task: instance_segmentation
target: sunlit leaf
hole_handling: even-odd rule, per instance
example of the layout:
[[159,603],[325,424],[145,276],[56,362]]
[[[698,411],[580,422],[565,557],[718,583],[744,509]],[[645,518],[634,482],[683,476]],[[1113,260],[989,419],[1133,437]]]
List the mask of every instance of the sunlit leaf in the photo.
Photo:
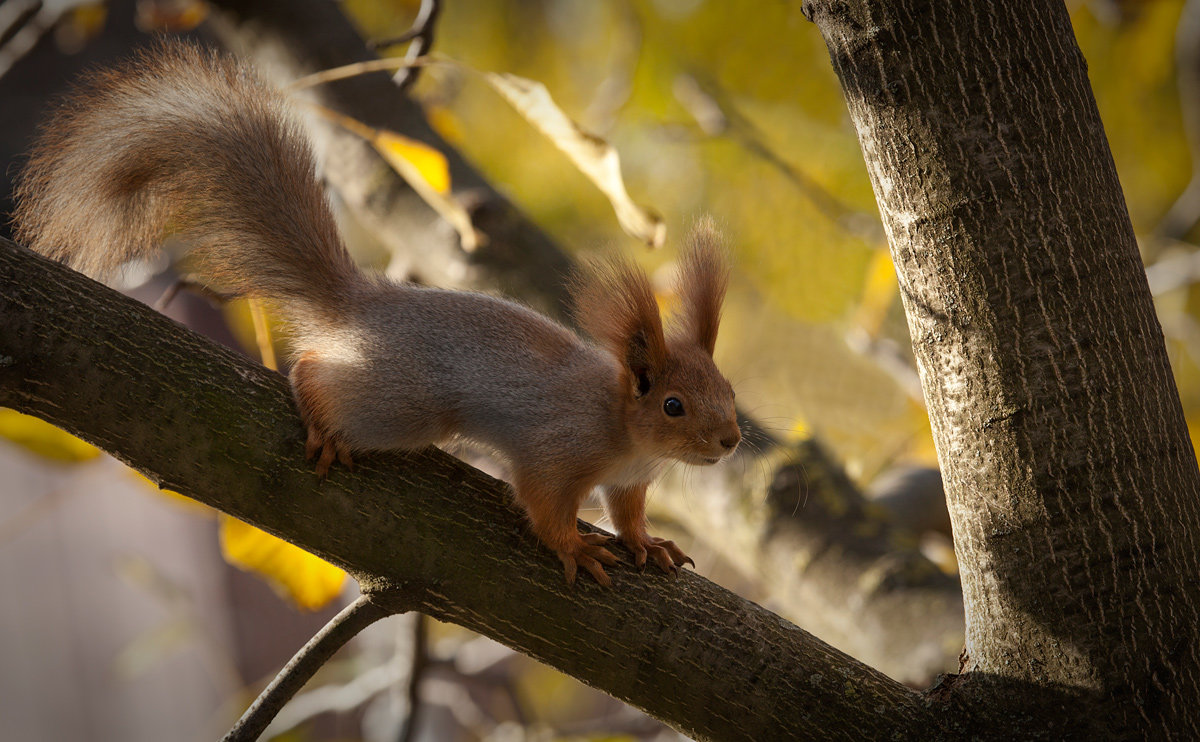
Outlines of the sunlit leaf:
[[511,74],[484,73],[483,77],[527,120],[549,138],[611,202],[619,222],[626,233],[654,247],[660,247],[665,239],[665,224],[659,215],[634,203],[626,191],[621,173],[619,156],[615,148],[605,140],[585,132],[557,106],[542,83]]
[[221,516],[221,539],[222,551],[227,561],[234,565],[265,577],[276,589],[300,607],[309,610],[317,610],[325,606],[338,596],[345,579],[344,571],[305,551],[247,524],[227,516]]
[[793,422],[790,431],[791,438],[797,441],[803,441],[812,438],[814,433],[810,424],[804,417],[797,417]]
[[875,251],[868,266],[862,297],[857,314],[857,324],[872,337],[877,337],[897,294],[898,287],[894,265],[887,250],[881,249]]
[[126,470],[149,488],[153,489],[156,494],[162,496],[175,505],[198,514],[208,515],[213,512],[212,508],[198,501],[168,489],[161,488],[156,484],[134,469]]
[[444,155],[424,144],[387,130],[375,130],[374,135],[368,139],[384,159],[418,194],[427,203],[458,232],[463,248],[469,252],[478,246],[479,237],[472,224],[469,215],[460,203],[450,195],[450,176]]
[[79,462],[94,459],[100,455],[100,451],[93,446],[42,420],[7,408],[0,408],[0,437],[6,438],[36,454],[60,462]]
[[381,131],[376,142],[376,147],[382,151],[386,150],[389,158],[399,158],[410,164],[423,181],[440,194],[448,194],[450,190],[450,177],[447,159],[443,153],[421,142],[391,132]]
[[269,324],[265,309],[260,301],[250,298],[249,307],[253,325],[256,345],[258,349],[262,365],[271,370],[278,370],[278,366]]
[[[313,108],[322,116],[370,142],[391,168],[408,183],[416,193],[458,232],[463,249],[471,252],[478,247],[481,237],[476,231],[466,210],[450,193],[450,174],[445,156],[431,147],[391,131],[373,128],[355,119],[323,106],[313,104]],[[301,80],[297,86],[311,84]],[[333,73],[343,68],[326,72]]]

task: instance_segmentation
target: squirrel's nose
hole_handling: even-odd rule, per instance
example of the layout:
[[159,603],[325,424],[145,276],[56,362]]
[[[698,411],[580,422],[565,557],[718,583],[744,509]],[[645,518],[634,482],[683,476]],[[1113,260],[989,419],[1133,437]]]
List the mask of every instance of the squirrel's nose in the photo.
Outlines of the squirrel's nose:
[[736,448],[740,441],[741,437],[740,431],[735,430],[732,434],[721,439],[720,442],[723,447],[729,451],[732,451]]

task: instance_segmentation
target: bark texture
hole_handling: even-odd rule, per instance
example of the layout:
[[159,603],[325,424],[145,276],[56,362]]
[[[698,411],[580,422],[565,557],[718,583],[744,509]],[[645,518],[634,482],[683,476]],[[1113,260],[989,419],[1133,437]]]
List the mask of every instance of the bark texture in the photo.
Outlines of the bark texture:
[[1096,703],[1066,710],[1077,719],[1092,718],[1112,736],[1194,737],[1200,734],[1200,648],[1197,582],[1200,535],[1200,478],[1115,169],[1064,3],[811,0],[805,9],[820,28],[843,86],[890,242],[943,471],[962,575],[967,619],[967,675],[943,689],[995,707],[998,688],[1031,694],[1037,686],[1059,688]]
[[632,704],[696,738],[713,740],[947,738],[940,706],[832,648],[778,617],[687,570],[676,579],[619,566],[611,571],[614,587],[607,590],[584,578],[568,589],[557,559],[534,540],[503,484],[434,449],[406,455],[362,456],[353,473],[341,469],[320,482],[303,458],[303,432],[284,379],[180,327],[148,308],[5,240],[0,240],[0,404],[41,417],[109,451],[156,482],[272,532],[348,570],[386,605],[392,590],[404,596],[397,610],[416,608],[428,615],[474,629]]

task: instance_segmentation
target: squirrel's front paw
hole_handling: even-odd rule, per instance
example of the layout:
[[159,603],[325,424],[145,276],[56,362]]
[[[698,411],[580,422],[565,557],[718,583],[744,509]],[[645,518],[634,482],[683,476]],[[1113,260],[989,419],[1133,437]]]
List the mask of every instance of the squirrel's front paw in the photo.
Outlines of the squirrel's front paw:
[[644,568],[648,560],[652,561],[665,572],[676,575],[678,568],[689,562],[695,568],[695,562],[687,555],[672,541],[647,535],[643,533],[635,536],[622,536],[621,541],[634,554],[635,564],[640,569]]
[[602,546],[611,539],[603,534],[590,533],[579,535],[576,542],[556,552],[563,564],[566,580],[569,585],[574,584],[578,568],[582,567],[593,576],[599,584],[605,587],[611,586],[611,580],[603,569],[603,565],[612,566],[618,563],[618,558]]
[[329,470],[335,458],[349,469],[353,470],[353,462],[349,447],[335,436],[322,433],[316,426],[309,425],[305,450],[306,459],[310,461],[317,457],[315,471],[322,479],[327,476]]

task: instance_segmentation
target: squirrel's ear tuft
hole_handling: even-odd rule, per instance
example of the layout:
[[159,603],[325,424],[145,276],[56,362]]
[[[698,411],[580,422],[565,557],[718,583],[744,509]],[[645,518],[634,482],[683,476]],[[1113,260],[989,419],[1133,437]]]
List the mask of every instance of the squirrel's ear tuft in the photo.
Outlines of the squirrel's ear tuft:
[[666,363],[667,353],[660,314],[650,283],[644,272],[626,260],[615,257],[587,263],[574,275],[571,288],[576,322],[580,328],[622,362],[629,371],[638,396],[647,392]]
[[723,242],[712,218],[706,216],[699,219],[688,239],[688,244],[680,261],[676,287],[681,305],[674,334],[701,346],[711,355],[714,349],[720,321],[722,305],[729,279],[729,269]]

